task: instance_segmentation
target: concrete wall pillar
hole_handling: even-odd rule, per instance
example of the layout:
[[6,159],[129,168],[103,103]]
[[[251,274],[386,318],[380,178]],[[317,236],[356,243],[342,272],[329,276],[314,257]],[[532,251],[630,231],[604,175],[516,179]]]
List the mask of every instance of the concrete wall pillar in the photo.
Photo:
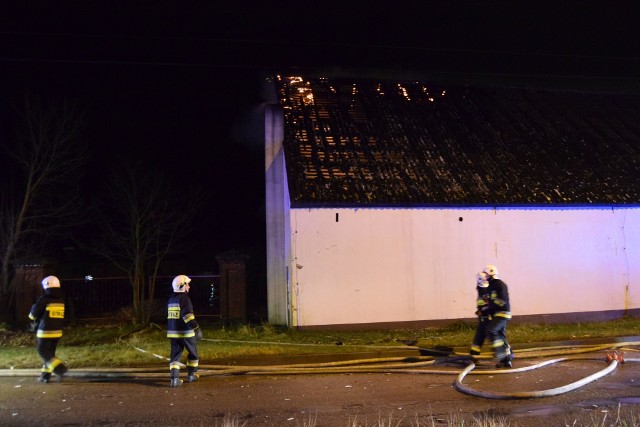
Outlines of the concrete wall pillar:
[[249,256],[236,252],[230,252],[221,254],[216,257],[219,265],[220,279],[220,313],[223,319],[234,320],[245,320],[247,316],[246,303],[247,298],[246,291],[247,287],[246,280],[246,262]]
[[288,266],[290,255],[290,236],[289,213],[290,205],[284,151],[282,146],[284,137],[284,121],[281,107],[274,105],[267,105],[265,109],[265,150],[266,220],[267,246],[266,250],[267,260],[267,298],[269,323],[275,325],[290,325],[289,282]]
[[46,275],[46,269],[44,264],[25,264],[15,266],[16,273],[14,278],[16,303],[15,306],[15,320],[20,323],[26,322],[28,314],[32,306],[40,295],[42,291],[41,282]]

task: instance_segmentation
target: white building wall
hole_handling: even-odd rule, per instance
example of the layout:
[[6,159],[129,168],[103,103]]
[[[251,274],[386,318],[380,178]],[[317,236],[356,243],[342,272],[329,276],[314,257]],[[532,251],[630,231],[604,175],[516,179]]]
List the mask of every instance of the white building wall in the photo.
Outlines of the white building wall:
[[513,315],[528,315],[632,309],[640,307],[640,266],[639,261],[640,209],[603,209],[292,209],[290,213],[291,227],[291,284],[292,326],[307,326],[471,318],[475,310],[475,274],[489,263],[497,265],[503,280],[509,285]]

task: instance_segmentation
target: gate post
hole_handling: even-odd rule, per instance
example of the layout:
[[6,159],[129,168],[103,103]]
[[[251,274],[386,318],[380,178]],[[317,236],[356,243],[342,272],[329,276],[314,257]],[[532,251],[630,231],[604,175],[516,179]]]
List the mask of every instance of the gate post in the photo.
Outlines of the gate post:
[[28,321],[27,317],[32,305],[39,296],[42,290],[41,283],[42,279],[46,276],[45,271],[47,267],[43,264],[37,264],[25,264],[15,265],[15,275],[14,279],[15,293],[15,321],[21,324]]
[[219,265],[220,277],[220,313],[223,319],[236,320],[246,320],[246,262],[249,256],[235,251],[229,251],[216,256]]

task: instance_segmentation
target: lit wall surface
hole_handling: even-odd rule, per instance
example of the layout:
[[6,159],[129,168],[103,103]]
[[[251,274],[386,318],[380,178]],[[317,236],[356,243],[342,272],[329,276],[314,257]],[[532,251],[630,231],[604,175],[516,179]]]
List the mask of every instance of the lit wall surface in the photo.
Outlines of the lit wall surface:
[[475,274],[489,263],[497,265],[503,279],[509,287],[513,316],[632,309],[640,307],[640,241],[640,209],[474,209],[294,209],[290,211],[291,236],[291,326],[306,326],[472,318],[475,310]]

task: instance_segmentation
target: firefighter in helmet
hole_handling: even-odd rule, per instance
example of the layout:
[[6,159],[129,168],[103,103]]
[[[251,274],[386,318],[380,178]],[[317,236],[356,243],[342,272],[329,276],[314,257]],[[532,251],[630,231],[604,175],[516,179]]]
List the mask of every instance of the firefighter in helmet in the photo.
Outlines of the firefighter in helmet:
[[486,328],[491,317],[489,313],[490,303],[490,297],[488,277],[486,273],[481,272],[476,275],[476,289],[477,293],[476,306],[476,311],[475,313],[478,319],[476,330],[470,350],[470,355],[479,355],[487,335]]
[[49,383],[52,373],[56,375],[60,382],[68,369],[62,361],[56,357],[56,351],[59,340],[63,334],[64,313],[65,309],[64,296],[59,279],[55,276],[47,276],[41,282],[44,292],[33,305],[28,316],[32,322],[31,327],[36,333],[36,348],[39,355],[43,361],[43,365],[38,382]]
[[488,308],[486,311],[489,317],[485,329],[486,335],[490,342],[497,362],[496,367],[501,368],[511,368],[513,357],[506,333],[508,322],[511,318],[508,288],[505,282],[500,279],[498,270],[496,266],[489,264],[483,269],[483,273],[486,275],[488,283],[486,290],[488,294]]
[[187,349],[187,382],[194,382],[198,380],[198,362],[197,341],[202,340],[202,331],[195,317],[192,302],[188,294],[190,287],[191,278],[185,275],[177,275],[172,282],[173,292],[168,300],[167,325],[167,336],[170,340],[170,387],[179,387],[182,383],[180,376],[181,360],[183,352]]

